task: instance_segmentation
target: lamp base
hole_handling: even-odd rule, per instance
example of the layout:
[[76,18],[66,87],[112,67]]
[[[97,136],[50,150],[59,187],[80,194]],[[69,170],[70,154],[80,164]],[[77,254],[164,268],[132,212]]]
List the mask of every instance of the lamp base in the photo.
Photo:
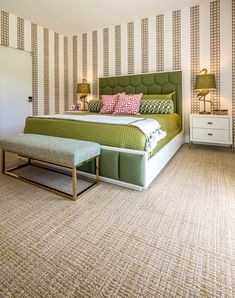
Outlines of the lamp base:
[[200,114],[211,114],[211,112],[203,111],[201,112],[198,113]]
[[206,114],[211,114],[211,112],[207,112],[206,109],[206,102],[208,102],[212,104],[212,101],[210,100],[206,100],[206,97],[205,99],[206,95],[210,92],[207,90],[202,91],[204,92],[199,92],[198,97],[199,95],[199,101],[202,101],[204,105],[204,110],[199,112],[199,114],[204,114],[208,115]]

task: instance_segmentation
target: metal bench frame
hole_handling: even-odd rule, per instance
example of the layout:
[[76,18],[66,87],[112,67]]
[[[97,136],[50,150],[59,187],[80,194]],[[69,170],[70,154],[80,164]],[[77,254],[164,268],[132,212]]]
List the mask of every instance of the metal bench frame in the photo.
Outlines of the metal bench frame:
[[[32,184],[44,189],[51,191],[55,193],[74,200],[77,200],[80,195],[89,190],[99,183],[99,156],[96,156],[80,164],[72,166],[44,159],[40,159],[33,156],[23,155],[18,152],[9,151],[5,150],[2,150],[2,173],[4,174],[20,180],[25,181]],[[16,174],[12,173],[13,171],[27,166],[31,166],[38,167],[45,169],[65,175],[68,175],[72,177],[72,196],[68,193],[61,191],[57,189],[24,177],[20,176]],[[78,176],[77,172],[77,168],[82,165],[95,159],[96,175],[95,181],[90,179]],[[28,159],[28,161],[21,165],[13,167],[9,169],[6,169],[6,154],[7,152],[16,154],[24,158]],[[88,187],[77,193],[77,179],[78,177],[83,180],[87,181],[91,183]],[[54,167],[49,167],[43,164],[44,163],[51,165],[58,166],[66,169],[70,169],[72,173],[67,173],[61,170]],[[37,161],[41,163],[36,163],[31,161]]]

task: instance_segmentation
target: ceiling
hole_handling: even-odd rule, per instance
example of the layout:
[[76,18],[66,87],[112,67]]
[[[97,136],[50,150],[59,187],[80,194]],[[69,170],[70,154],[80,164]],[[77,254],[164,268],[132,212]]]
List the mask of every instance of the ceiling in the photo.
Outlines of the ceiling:
[[208,0],[122,0],[0,0],[0,10],[4,10],[42,26],[62,34],[73,35],[116,25],[142,18],[157,15],[165,12],[187,7],[207,1]]

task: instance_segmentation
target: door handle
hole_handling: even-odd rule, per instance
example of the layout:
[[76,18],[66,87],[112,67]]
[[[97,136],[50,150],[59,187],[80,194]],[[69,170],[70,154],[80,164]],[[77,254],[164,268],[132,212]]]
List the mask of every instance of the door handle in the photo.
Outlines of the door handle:
[[27,101],[28,101],[30,104],[33,100],[32,96],[29,96]]

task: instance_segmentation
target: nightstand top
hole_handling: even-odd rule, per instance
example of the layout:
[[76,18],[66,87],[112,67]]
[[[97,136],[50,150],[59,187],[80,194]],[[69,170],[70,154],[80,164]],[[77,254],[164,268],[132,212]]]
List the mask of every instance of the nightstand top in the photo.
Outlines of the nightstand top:
[[79,111],[73,110],[75,111],[71,110],[67,110],[69,111],[65,111],[65,113],[87,113],[90,111],[87,110],[83,110],[85,111],[81,110]]
[[226,115],[209,114],[201,114],[197,113],[194,113],[190,114],[190,116],[203,117],[207,117],[220,118],[222,117],[231,118],[231,115],[230,114]]

